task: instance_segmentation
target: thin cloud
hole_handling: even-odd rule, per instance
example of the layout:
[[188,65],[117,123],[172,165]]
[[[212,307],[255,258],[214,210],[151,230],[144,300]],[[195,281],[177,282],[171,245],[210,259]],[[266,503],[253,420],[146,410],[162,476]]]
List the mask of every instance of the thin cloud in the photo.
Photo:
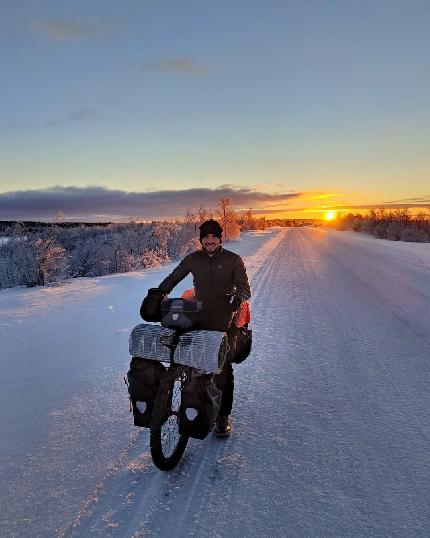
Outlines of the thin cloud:
[[283,214],[290,212],[299,213],[303,211],[304,212],[305,212],[311,209],[307,207],[295,207],[273,208],[273,209],[269,207],[270,208],[253,209],[252,211],[253,215],[257,216],[260,215],[268,215],[281,214],[281,219]]
[[323,199],[327,199],[335,197],[341,197],[346,195],[343,193],[321,193],[323,194],[318,194],[314,196],[312,196],[312,199],[316,200]]
[[353,205],[332,205],[326,207],[335,210],[357,210],[384,209],[430,209],[430,201],[427,203],[412,202],[406,203],[381,203]]
[[387,202],[384,203],[389,204],[399,204],[397,203],[405,204],[416,203],[425,204],[429,204],[430,202],[430,195],[425,195],[425,196],[395,200]]
[[70,114],[70,120],[74,122],[88,122],[93,120],[96,116],[97,115],[95,109],[84,108],[75,111]]
[[164,73],[198,77],[203,77],[208,75],[210,71],[209,67],[198,63],[190,57],[187,56],[164,58],[151,62],[147,64],[149,69],[157,73]]
[[88,123],[96,119],[97,115],[97,110],[90,108],[82,108],[71,112],[66,116],[62,118],[52,119],[44,122],[42,125],[46,127],[57,127],[71,125],[71,124]]
[[110,29],[104,27],[86,24],[66,19],[56,20],[46,19],[48,20],[40,20],[34,23],[35,28],[45,37],[53,41],[60,42],[67,42],[80,41],[89,39],[106,37],[110,33]]
[[305,195],[305,193],[267,193],[250,188],[229,186],[212,189],[208,188],[196,188],[180,190],[172,190],[141,192],[129,192],[121,190],[112,190],[101,187],[56,187],[51,188],[0,193],[0,220],[39,219],[49,219],[59,211],[63,211],[69,219],[77,219],[114,220],[127,218],[131,216],[143,219],[156,219],[182,217],[189,208],[192,212],[202,205],[209,208],[216,208],[221,197],[230,197],[236,209],[241,210],[250,208],[261,209],[269,202],[277,202],[278,206],[286,204]]

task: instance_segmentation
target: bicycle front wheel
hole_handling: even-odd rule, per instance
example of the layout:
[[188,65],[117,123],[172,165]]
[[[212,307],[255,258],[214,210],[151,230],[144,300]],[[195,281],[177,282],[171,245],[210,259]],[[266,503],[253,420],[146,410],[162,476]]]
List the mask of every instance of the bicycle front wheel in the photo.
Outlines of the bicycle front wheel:
[[189,378],[189,374],[186,367],[175,365],[169,369],[161,383],[155,403],[154,408],[150,431],[150,443],[151,455],[155,465],[161,470],[166,471],[173,469],[177,464],[182,456],[186,447],[189,437],[179,433],[179,413],[181,402],[181,396],[182,388]]

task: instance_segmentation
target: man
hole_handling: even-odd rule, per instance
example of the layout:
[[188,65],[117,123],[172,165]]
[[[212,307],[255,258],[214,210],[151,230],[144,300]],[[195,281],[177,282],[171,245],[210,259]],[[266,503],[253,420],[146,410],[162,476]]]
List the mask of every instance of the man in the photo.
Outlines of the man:
[[[225,331],[229,329],[234,313],[242,303],[250,298],[251,294],[248,278],[242,258],[238,255],[222,247],[222,227],[217,221],[210,219],[200,226],[200,241],[203,249],[194,252],[185,257],[175,269],[159,284],[159,289],[166,294],[170,293],[173,288],[191,272],[193,276],[195,294],[195,298],[203,303],[200,318],[199,327],[209,330]],[[215,376],[216,385],[222,392],[222,401],[215,428],[216,435],[222,437],[230,435],[232,428],[229,416],[232,408],[234,385],[234,377],[232,365],[229,361],[223,368],[220,374]],[[229,333],[229,343],[234,345],[234,332]]]

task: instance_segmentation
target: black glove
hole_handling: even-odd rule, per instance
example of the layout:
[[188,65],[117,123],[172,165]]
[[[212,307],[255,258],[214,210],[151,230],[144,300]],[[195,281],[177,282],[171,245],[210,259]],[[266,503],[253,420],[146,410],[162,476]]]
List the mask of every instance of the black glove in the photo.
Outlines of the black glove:
[[233,295],[232,295],[229,301],[229,303],[231,306],[233,311],[237,311],[238,309],[241,305],[243,301],[242,302],[242,298],[235,294]]
[[140,314],[143,320],[147,321],[156,322],[161,321],[162,316],[161,307],[161,303],[165,296],[162,291],[158,288],[150,288],[147,294],[142,303],[140,310]]
[[163,291],[159,288],[149,288],[148,291],[147,295],[150,296],[156,295],[160,295],[160,294],[164,296],[165,295]]

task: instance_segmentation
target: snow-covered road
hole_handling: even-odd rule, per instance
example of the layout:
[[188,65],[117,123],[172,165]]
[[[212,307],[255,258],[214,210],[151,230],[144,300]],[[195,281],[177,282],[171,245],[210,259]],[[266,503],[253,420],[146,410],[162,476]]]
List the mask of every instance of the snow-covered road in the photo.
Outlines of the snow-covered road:
[[245,256],[252,274],[254,349],[250,359],[236,368],[234,435],[226,440],[191,441],[179,466],[168,474],[154,468],[149,454],[148,432],[132,428],[122,376],[127,369],[127,342],[144,290],[160,281],[169,269],[96,279],[82,279],[61,288],[30,290],[7,290],[0,293],[0,330],[2,391],[0,397],[0,536],[204,536],[217,537],[308,536],[429,536],[430,525],[430,245],[395,244],[356,234],[308,228],[251,234],[231,248]]

